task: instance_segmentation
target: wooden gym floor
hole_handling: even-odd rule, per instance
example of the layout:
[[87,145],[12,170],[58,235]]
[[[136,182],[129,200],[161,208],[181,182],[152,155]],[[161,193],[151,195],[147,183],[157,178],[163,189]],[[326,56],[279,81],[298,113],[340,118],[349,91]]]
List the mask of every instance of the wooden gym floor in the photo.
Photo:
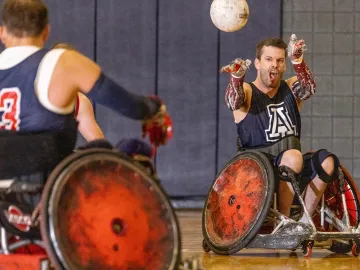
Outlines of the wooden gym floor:
[[177,213],[180,225],[182,237],[182,255],[184,259],[198,257],[203,270],[210,270],[261,269],[271,270],[274,269],[285,269],[289,270],[298,269],[356,269],[360,269],[360,256],[356,258],[350,253],[343,255],[335,254],[322,247],[314,247],[311,258],[305,260],[300,249],[295,252],[284,250],[277,250],[243,249],[235,255],[229,256],[225,256],[217,255],[212,252],[208,253],[203,252],[201,244],[203,239],[202,234],[201,222],[202,212],[198,211],[179,210]]

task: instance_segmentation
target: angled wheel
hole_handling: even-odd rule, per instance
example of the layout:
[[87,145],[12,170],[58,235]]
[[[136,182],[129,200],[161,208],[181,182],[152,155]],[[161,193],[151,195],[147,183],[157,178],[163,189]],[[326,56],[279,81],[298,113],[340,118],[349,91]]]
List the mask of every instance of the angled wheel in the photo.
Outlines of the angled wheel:
[[[354,181],[351,176],[345,168],[341,166],[344,173],[345,187],[345,195],[348,212],[351,226],[357,227],[360,221],[360,215],[359,192]],[[334,212],[339,219],[344,219],[344,211],[342,207],[342,200],[340,192],[339,181],[335,181],[329,184],[325,192],[325,202],[328,207]]]
[[264,154],[256,151],[246,151],[239,154],[227,163],[217,176],[210,189],[204,206],[202,222],[204,239],[207,246],[213,251],[218,254],[232,254],[237,252],[248,244],[256,234],[264,221],[269,211],[274,191],[274,177],[273,168],[268,159]]
[[56,268],[76,270],[81,269],[175,269],[178,265],[180,258],[180,233],[176,217],[171,205],[162,189],[150,176],[128,159],[115,151],[103,149],[91,149],[75,153],[58,165],[49,178],[42,197],[41,235],[46,245],[48,254]]
[[[360,221],[360,213],[359,192],[353,179],[347,170],[342,166],[341,167],[344,173],[345,187],[345,196],[347,208],[349,216],[350,226],[357,227]],[[325,205],[335,214],[338,219],[345,221],[345,218],[340,190],[339,181],[334,181],[328,185],[324,193]],[[347,244],[334,240],[329,250],[335,253],[342,253],[342,254],[350,252],[352,247],[351,243]],[[336,227],[326,222],[325,221],[324,227],[325,231],[334,232],[338,231]],[[314,218],[315,225],[320,228],[320,218],[317,213]]]

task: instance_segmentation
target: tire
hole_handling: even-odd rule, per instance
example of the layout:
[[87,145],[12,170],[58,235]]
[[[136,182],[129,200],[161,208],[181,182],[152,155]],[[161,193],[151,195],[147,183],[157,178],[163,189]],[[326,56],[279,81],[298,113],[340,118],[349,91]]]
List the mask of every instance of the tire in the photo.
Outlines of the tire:
[[210,249],[217,254],[226,255],[234,254],[247,245],[256,235],[266,218],[272,202],[274,190],[274,175],[273,168],[267,157],[260,152],[254,151],[245,151],[237,155],[227,163],[217,176],[210,188],[205,203],[202,220],[203,233],[205,242]]
[[75,153],[59,164],[49,177],[44,190],[41,203],[41,232],[50,260],[57,269],[125,269],[129,268],[176,269],[179,263],[181,251],[180,231],[175,213],[163,189],[145,172],[130,159],[113,150],[101,149],[89,149]]

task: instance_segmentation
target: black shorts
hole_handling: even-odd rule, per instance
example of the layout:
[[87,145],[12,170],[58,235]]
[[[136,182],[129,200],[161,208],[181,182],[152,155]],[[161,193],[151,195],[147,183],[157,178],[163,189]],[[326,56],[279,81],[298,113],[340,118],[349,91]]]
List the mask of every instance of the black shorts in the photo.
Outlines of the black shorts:
[[[301,193],[305,190],[306,186],[314,179],[317,174],[312,161],[312,157],[315,152],[313,153],[307,153],[303,155],[303,167],[301,172],[299,175],[299,185]],[[284,151],[279,154],[280,155],[274,156],[269,154],[265,154],[270,160],[270,161],[274,167],[278,167],[281,161],[282,156],[285,151]],[[321,164],[327,157],[328,157],[332,155],[332,153],[326,150],[321,150],[319,154],[319,160]],[[280,176],[276,173],[276,169],[274,174],[275,178],[275,191],[277,191],[279,186]]]

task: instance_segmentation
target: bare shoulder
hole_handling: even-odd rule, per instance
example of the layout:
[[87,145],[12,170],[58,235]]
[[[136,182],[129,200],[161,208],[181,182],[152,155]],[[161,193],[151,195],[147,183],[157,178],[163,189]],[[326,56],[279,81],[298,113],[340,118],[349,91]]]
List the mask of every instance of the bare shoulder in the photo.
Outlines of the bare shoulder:
[[80,91],[87,93],[92,87],[96,81],[99,77],[101,70],[100,66],[92,60],[86,56],[74,50],[66,50],[61,56],[57,65],[61,73],[61,77],[66,78],[66,80],[73,82]]
[[244,91],[248,91],[246,92],[251,91],[251,85],[249,83],[245,82],[243,83]]
[[297,77],[298,76],[294,76],[292,77],[288,78],[290,79],[285,80],[285,81],[290,88],[291,89],[293,84],[298,80]]
[[65,50],[63,54],[61,56],[59,60],[59,64],[62,68],[66,68],[68,70],[79,72],[79,68],[81,68],[81,71],[87,70],[95,68],[99,69],[100,68],[96,63],[86,56],[74,50]]

